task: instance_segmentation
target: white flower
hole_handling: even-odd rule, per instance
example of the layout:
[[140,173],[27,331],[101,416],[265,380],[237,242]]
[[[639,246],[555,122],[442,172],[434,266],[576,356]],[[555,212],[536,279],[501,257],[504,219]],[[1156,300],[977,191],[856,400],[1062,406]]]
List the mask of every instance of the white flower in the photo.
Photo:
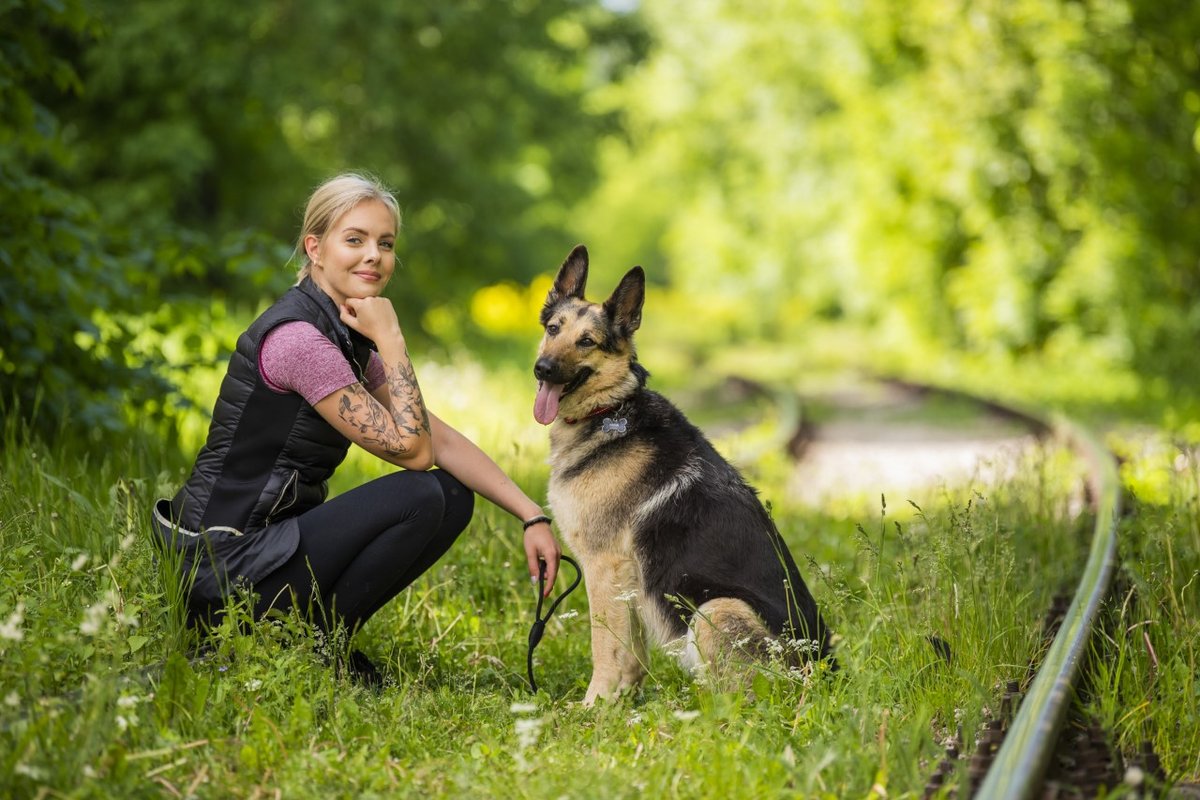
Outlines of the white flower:
[[512,704],[510,707],[510,712],[515,714],[532,713],[537,712],[537,705],[530,703],[524,703],[518,702]]
[[81,571],[86,565],[90,558],[89,554],[85,553],[80,553],[73,561],[71,565],[71,571]]
[[637,596],[637,590],[631,589],[614,596],[613,600],[617,602],[628,602],[635,599]]
[[88,607],[84,614],[84,618],[80,624],[79,629],[80,633],[90,636],[94,636],[98,634],[107,615],[107,604],[104,602],[97,602]]
[[245,687],[248,691],[253,692],[258,691],[262,687],[263,683],[260,679],[251,679],[245,683]]
[[14,708],[19,706],[20,702],[20,697],[16,691],[11,691],[5,698],[5,704]]
[[7,621],[0,625],[0,639],[17,642],[22,641],[24,637],[24,633],[21,627],[24,621],[24,602],[18,602],[17,606],[9,617]]
[[537,718],[520,718],[515,721],[515,729],[521,747],[526,747],[531,745],[536,742],[537,734],[542,724],[542,720]]
[[46,775],[45,771],[40,768],[22,763],[17,764],[14,768],[14,772],[36,781],[41,781],[45,779]]
[[[517,739],[517,745],[515,757],[518,768],[522,771],[527,771],[532,768],[525,758],[525,752],[536,745],[543,722],[540,718],[519,717],[514,722],[514,729]],[[513,704],[512,708],[533,711],[534,707],[528,704]]]
[[687,711],[677,711],[673,712],[673,716],[677,719],[683,721],[688,721],[698,718],[701,712],[694,710],[689,710]]
[[785,639],[787,646],[795,652],[799,654],[806,654],[814,656],[818,655],[820,650],[820,642],[817,640],[804,639]]
[[117,708],[134,708],[142,699],[133,695],[123,695],[118,698],[117,703]]
[[565,620],[572,619],[579,616],[579,612],[576,608],[571,610],[557,615],[557,617],[560,621]]

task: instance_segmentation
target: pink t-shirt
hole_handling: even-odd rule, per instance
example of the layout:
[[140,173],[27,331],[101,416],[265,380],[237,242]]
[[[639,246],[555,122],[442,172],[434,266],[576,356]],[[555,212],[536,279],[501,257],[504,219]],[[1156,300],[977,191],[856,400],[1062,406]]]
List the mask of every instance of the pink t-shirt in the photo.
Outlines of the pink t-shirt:
[[[270,330],[260,343],[258,363],[260,374],[270,389],[279,393],[297,392],[312,406],[337,390],[358,382],[351,367],[338,347],[310,323],[296,320],[284,323]],[[382,362],[378,354],[372,351],[364,373],[366,390],[372,391],[384,383],[386,378]]]

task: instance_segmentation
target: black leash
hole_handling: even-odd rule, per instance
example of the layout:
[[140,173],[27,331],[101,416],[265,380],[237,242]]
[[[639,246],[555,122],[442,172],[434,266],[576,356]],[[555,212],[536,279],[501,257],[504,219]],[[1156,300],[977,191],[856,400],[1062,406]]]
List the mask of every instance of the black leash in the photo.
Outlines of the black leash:
[[550,606],[543,618],[542,611],[545,593],[546,562],[539,559],[538,599],[534,622],[529,633],[528,658],[527,664],[528,670],[528,677],[531,691],[536,694],[537,688],[533,671],[533,660],[534,650],[543,637],[545,626],[552,616],[558,606],[580,583],[582,575],[579,565],[570,556],[562,555],[560,560],[567,563],[574,568],[576,576],[571,585],[556,598]]

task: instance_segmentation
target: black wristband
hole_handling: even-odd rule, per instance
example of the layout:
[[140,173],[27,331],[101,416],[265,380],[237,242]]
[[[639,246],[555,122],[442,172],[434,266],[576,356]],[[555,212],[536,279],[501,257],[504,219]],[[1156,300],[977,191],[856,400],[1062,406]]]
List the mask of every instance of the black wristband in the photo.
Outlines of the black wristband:
[[545,515],[537,515],[527,520],[523,521],[523,530],[527,531],[533,525],[544,522],[548,524],[552,522],[551,518]]

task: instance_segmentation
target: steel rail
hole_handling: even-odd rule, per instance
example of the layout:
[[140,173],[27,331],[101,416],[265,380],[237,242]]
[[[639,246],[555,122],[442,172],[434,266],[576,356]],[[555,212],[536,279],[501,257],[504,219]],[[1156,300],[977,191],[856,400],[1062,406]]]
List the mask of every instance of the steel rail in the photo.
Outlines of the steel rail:
[[1025,800],[1034,796],[1041,783],[1058,738],[1102,602],[1110,587],[1116,564],[1116,527],[1121,511],[1120,485],[1115,460],[1091,432],[1064,417],[1055,417],[1051,427],[1091,464],[1090,487],[1096,515],[1092,542],[1087,563],[1072,602],[975,797],[990,800],[1001,798]]
[[874,376],[877,380],[920,393],[934,393],[969,400],[995,413],[1023,422],[1038,434],[1050,434],[1064,442],[1089,464],[1088,486],[1095,513],[1092,541],[1084,571],[1065,616],[983,780],[973,797],[988,800],[1026,800],[1035,796],[1052,758],[1101,606],[1110,589],[1116,566],[1116,527],[1121,515],[1121,492],[1116,460],[1091,431],[1063,415],[1041,412],[1021,404],[994,400],[951,388],[915,382],[892,376]]

